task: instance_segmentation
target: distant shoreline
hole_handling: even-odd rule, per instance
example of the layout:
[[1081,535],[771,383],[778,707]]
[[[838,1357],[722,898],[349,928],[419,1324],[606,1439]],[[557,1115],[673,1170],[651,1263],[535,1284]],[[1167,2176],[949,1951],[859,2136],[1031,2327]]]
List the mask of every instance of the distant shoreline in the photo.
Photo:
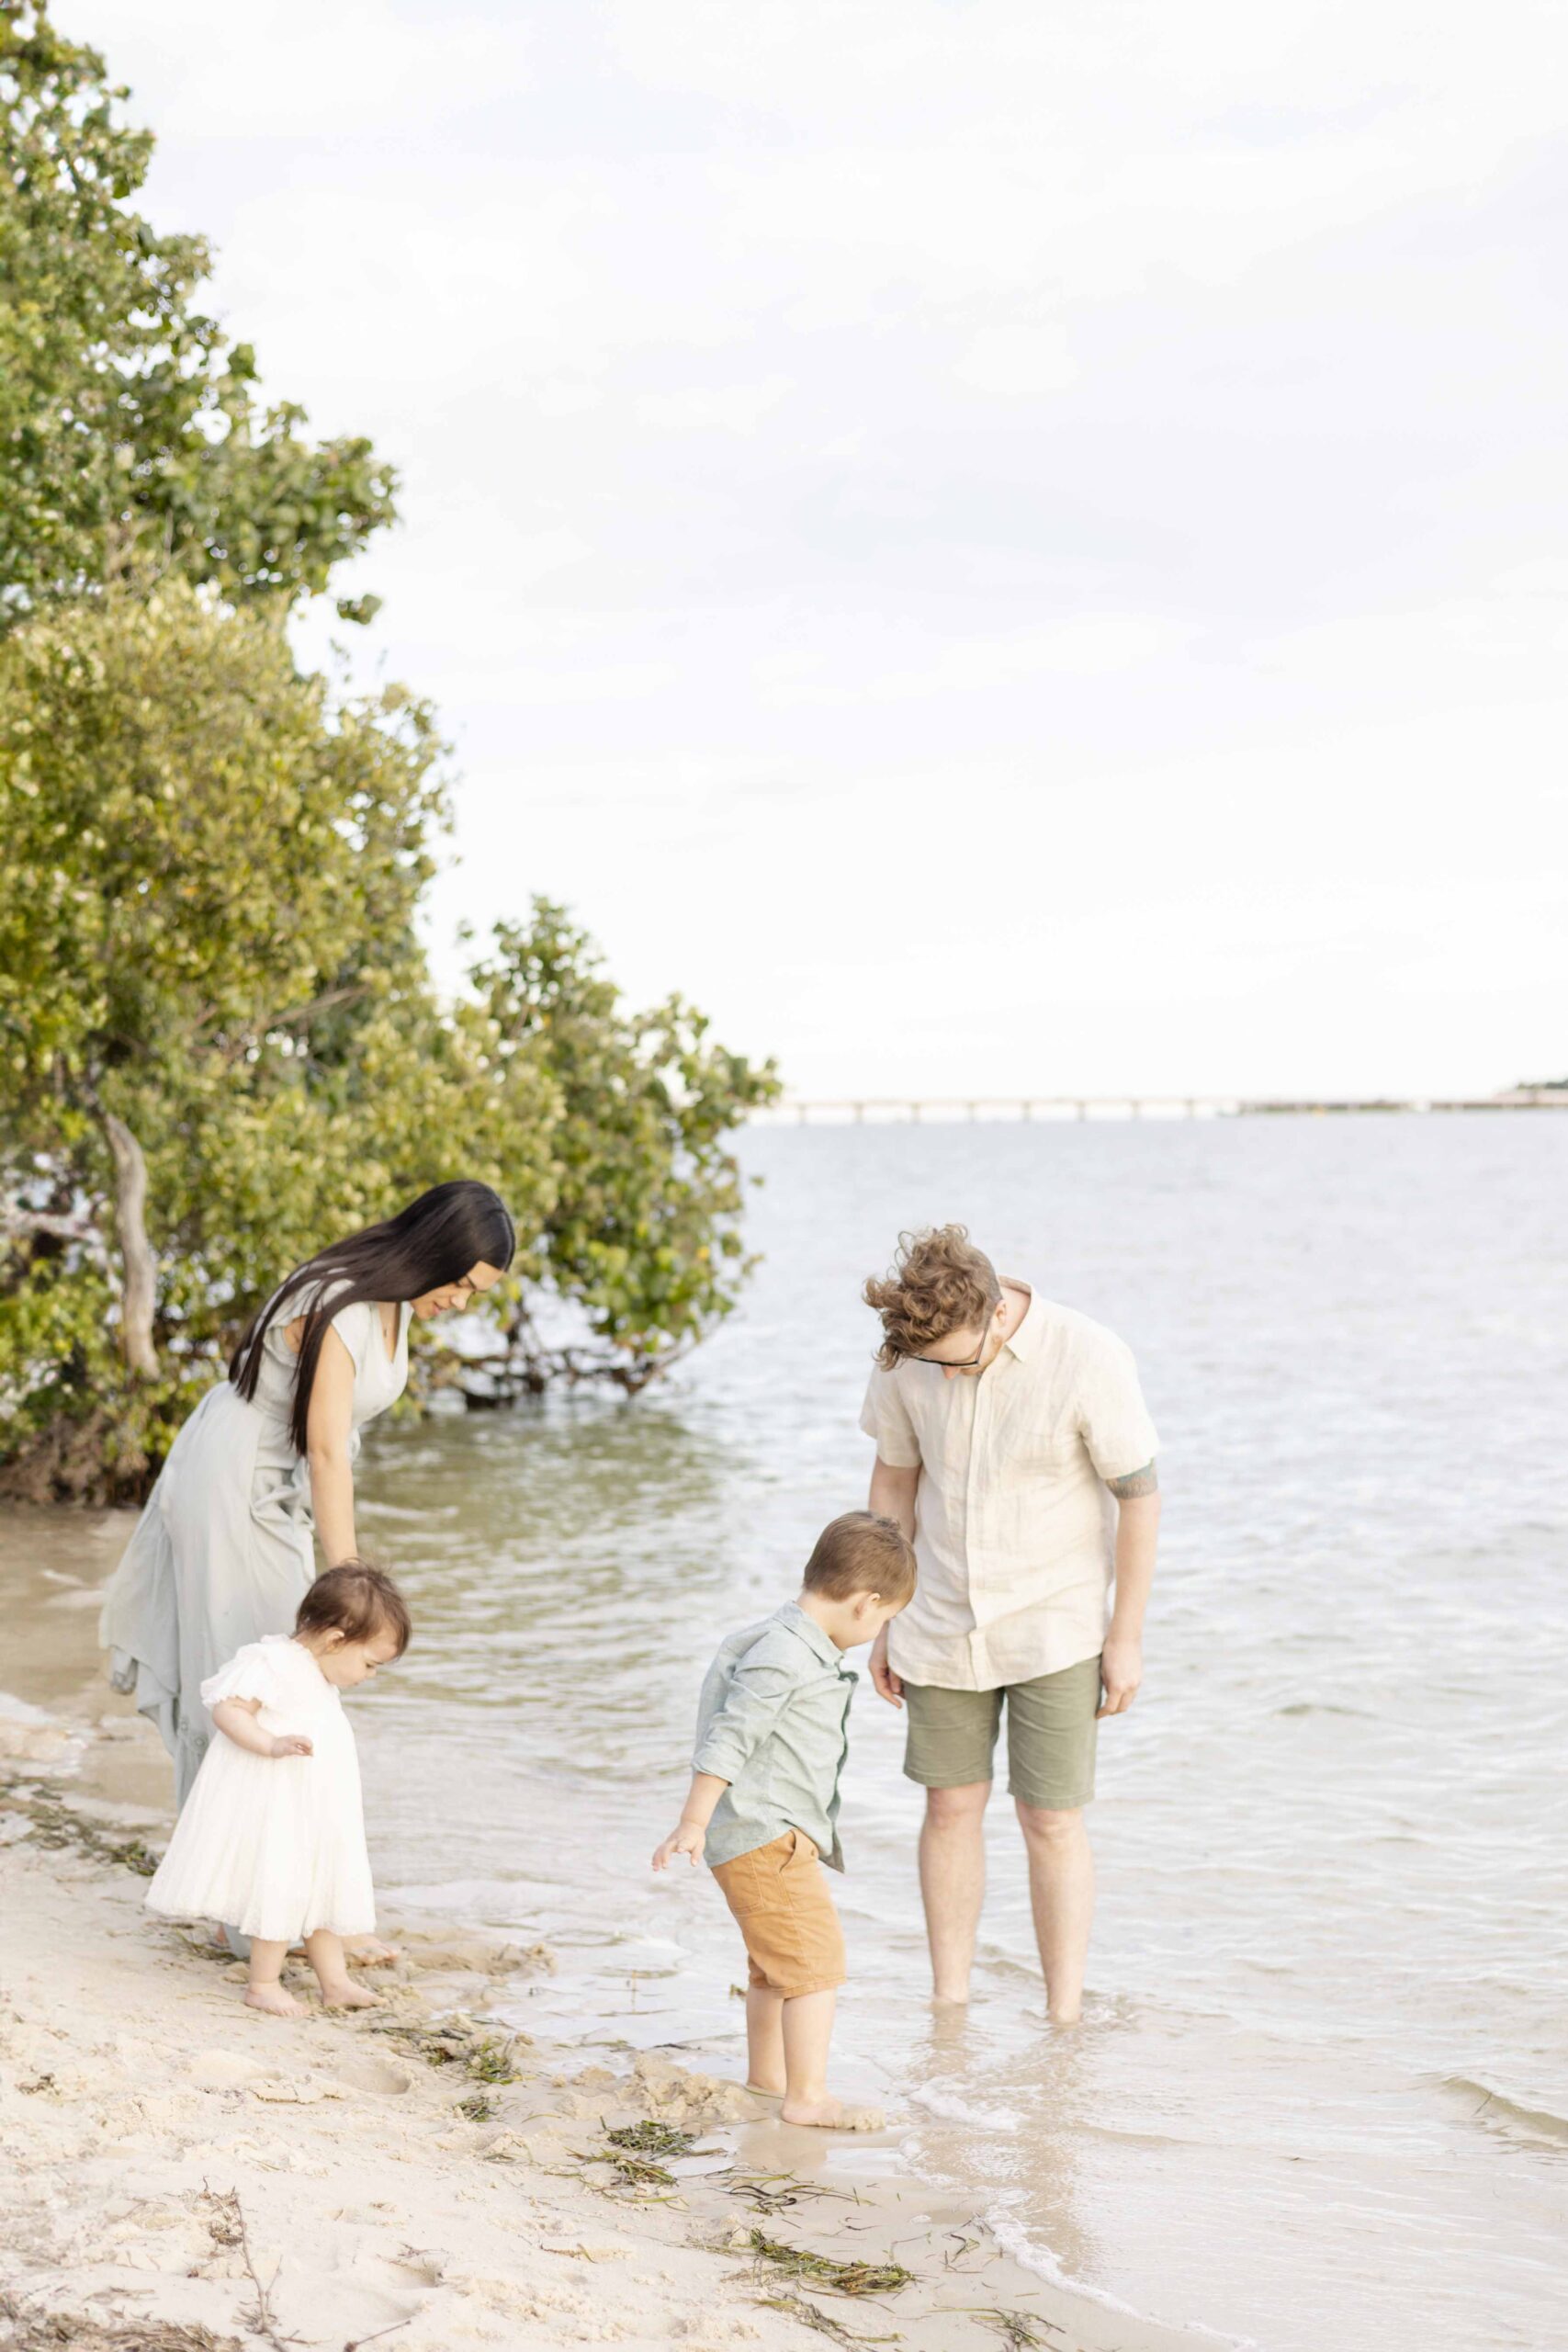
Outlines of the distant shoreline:
[[1568,1111],[1568,1087],[1517,1088],[1486,1097],[1249,1098],[1238,1095],[1104,1094],[1047,1096],[818,1097],[787,1096],[750,1114],[747,1125],[762,1127],[858,1125],[1061,1124],[1248,1118],[1454,1115],[1523,1111]]

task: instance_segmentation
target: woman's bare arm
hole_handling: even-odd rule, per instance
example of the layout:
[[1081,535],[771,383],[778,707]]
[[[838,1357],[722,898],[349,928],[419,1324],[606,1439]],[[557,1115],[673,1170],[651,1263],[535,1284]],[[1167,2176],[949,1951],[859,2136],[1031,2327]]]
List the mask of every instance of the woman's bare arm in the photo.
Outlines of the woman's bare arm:
[[321,1548],[329,1567],[356,1555],[351,1444],[355,1364],[347,1347],[335,1330],[329,1329],[323,1338],[311,1390],[307,1427],[312,1508]]

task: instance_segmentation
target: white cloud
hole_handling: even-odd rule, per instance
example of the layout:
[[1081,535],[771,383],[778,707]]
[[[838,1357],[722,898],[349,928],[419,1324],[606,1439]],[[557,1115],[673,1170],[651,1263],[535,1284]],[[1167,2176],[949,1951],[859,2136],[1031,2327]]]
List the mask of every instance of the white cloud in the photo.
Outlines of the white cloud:
[[980,328],[961,354],[954,371],[959,379],[981,390],[1012,397],[1032,398],[1064,389],[1074,381],[1078,372],[1067,336],[1062,325],[1020,321]]
[[758,381],[709,385],[693,385],[671,391],[644,393],[635,399],[634,413],[639,421],[657,427],[683,432],[720,431],[750,436],[789,392],[789,379],[773,377]]
[[402,469],[404,523],[342,583],[387,598],[366,654],[434,695],[459,745],[461,867],[441,886],[441,922],[514,911],[532,887],[572,898],[639,991],[682,987],[810,1089],[1476,1087],[1565,1060],[1564,532],[1568,326],[1554,291],[1567,170],[1557,140],[1568,17],[1553,0],[1516,0],[1484,17],[1417,0],[588,0],[519,12],[497,0],[374,0],[340,11],[266,0],[217,40],[195,0],[97,0],[92,28],[162,140],[150,198],[161,221],[210,231],[222,252],[217,292],[276,385],[330,431],[368,431]]

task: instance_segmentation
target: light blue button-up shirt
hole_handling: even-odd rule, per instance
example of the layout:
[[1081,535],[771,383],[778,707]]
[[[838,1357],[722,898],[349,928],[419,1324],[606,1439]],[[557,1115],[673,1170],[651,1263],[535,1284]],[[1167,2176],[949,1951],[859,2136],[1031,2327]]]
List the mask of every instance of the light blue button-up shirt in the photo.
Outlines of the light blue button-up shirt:
[[842,1871],[843,1860],[837,1831],[841,1769],[847,1750],[847,1716],[858,1677],[824,1631],[795,1602],[789,1602],[766,1621],[727,1637],[707,1672],[701,1693],[694,1770],[723,1778],[728,1784],[713,1815],[705,1849],[709,1862],[723,1863],[771,1842],[793,1827],[811,1838],[825,1863]]

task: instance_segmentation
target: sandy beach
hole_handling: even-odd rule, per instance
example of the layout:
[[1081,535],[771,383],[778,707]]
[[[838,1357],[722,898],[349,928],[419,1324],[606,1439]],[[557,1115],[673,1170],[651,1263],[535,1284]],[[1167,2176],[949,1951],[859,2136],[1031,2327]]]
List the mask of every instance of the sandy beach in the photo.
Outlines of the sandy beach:
[[0,2144],[14,2183],[0,2234],[0,2343],[188,2352],[254,2344],[356,2346],[380,2337],[415,2352],[468,2344],[789,2346],[818,2337],[944,2348],[989,2344],[1147,2352],[1188,2338],[1093,2307],[1010,2262],[982,2226],[899,2170],[899,2128],[854,2144],[782,2126],[737,2083],[685,2065],[673,2051],[574,2050],[513,2032],[494,2014],[552,1962],[548,1951],[390,1921],[405,1950],[378,2011],[280,2024],[243,2009],[239,1969],[197,1930],[172,1929],[143,1914],[144,1872],[167,1827],[167,1764],[153,1735],[97,1679],[95,1601],[124,1524],[20,1513],[6,1519],[0,1564],[8,1638],[0,1733]]

